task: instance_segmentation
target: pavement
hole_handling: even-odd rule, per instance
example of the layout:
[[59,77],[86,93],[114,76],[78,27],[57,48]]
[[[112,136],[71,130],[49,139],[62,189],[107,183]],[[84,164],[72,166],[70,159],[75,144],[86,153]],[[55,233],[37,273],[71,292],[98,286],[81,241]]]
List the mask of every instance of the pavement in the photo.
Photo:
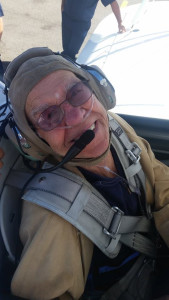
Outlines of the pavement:
[[[4,20],[4,30],[0,44],[1,61],[3,62],[3,67],[5,70],[8,63],[21,53],[29,48],[41,46],[50,48],[54,51],[62,51],[61,26],[61,0],[19,0],[15,1],[11,0],[0,0],[4,13],[3,22]],[[80,50],[81,51],[100,21],[109,14],[112,14],[112,17],[115,18],[110,6],[104,7],[100,1],[99,1],[93,18],[91,27],[83,44]],[[123,5],[130,5],[141,0],[130,0],[130,4],[127,0],[117,0],[120,6]],[[0,63],[0,81],[2,78],[2,66]]]
[[[25,50],[31,47],[42,46],[46,46],[50,48],[55,51],[62,51],[61,30],[61,0],[19,0],[15,1],[11,0],[0,0],[4,11],[4,31],[0,45],[1,61],[10,61]],[[87,41],[99,22],[107,15],[111,13],[111,7],[109,6],[105,8],[101,3],[100,0],[93,19],[91,28],[86,39],[82,46],[82,48]]]

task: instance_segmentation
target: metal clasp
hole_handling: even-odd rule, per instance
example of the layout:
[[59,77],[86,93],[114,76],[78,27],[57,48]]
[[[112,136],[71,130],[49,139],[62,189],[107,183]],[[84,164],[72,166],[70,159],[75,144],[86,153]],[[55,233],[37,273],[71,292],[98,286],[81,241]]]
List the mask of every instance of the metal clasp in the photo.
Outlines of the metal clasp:
[[114,239],[116,239],[116,234],[117,236],[120,226],[122,217],[124,214],[123,210],[122,212],[118,207],[111,207],[112,211],[113,209],[114,214],[110,225],[108,231],[105,227],[103,230],[104,233],[110,237]]
[[130,151],[129,149],[125,151],[130,160],[135,164],[137,164],[139,162],[140,158],[141,149],[138,145],[137,143],[133,142],[132,145],[133,147]]

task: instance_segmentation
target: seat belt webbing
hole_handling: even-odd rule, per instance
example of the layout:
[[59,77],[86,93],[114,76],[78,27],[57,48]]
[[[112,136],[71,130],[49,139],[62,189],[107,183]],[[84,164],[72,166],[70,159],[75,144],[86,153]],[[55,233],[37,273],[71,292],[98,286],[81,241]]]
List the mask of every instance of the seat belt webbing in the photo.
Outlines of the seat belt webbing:
[[[124,216],[123,212],[115,207],[111,207],[99,193],[84,179],[64,169],[59,169],[52,173],[38,174],[34,177],[33,181],[29,183],[27,190],[23,197],[23,199],[44,207],[56,213],[68,221],[76,227],[92,240],[106,255],[110,257],[114,256],[113,252],[117,246],[118,241],[121,240],[121,235],[136,232],[149,232],[151,225],[150,221],[144,216]],[[129,244],[132,248],[132,243]]]

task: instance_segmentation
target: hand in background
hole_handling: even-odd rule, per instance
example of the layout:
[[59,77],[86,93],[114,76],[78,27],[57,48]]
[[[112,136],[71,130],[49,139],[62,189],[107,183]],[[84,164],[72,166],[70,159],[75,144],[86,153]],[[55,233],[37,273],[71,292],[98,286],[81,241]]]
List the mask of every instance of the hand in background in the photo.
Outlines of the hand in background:
[[119,23],[118,25],[119,31],[119,33],[123,33],[127,31],[126,30],[125,26],[121,23]]

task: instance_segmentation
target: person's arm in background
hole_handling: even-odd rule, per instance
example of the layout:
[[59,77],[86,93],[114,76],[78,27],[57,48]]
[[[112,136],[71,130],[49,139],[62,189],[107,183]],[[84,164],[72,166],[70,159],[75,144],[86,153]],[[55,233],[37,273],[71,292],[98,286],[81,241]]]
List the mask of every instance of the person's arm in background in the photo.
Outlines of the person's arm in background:
[[3,17],[0,17],[0,41],[2,36],[3,30]]
[[122,33],[126,31],[125,27],[122,22],[121,14],[119,5],[116,0],[114,1],[110,4],[113,12],[116,18],[118,24],[119,32],[120,33]]

